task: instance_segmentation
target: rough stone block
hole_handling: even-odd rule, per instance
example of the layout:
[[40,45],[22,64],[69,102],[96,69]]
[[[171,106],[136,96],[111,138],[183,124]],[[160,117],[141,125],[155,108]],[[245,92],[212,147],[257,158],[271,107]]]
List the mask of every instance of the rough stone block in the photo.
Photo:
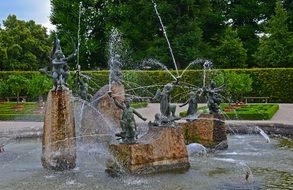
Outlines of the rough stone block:
[[214,148],[219,144],[227,141],[226,127],[225,125],[224,118],[222,115],[218,114],[201,114],[198,120],[192,121],[193,122],[180,123],[181,128],[182,127],[186,145],[187,144],[194,143],[199,143],[209,148]]
[[[122,113],[122,110],[117,107],[110,96],[108,95],[109,89],[109,85],[106,85],[100,89],[94,96],[92,100],[92,103],[94,107],[96,107],[107,120],[118,128],[120,127],[120,121]],[[116,97],[117,101],[121,102],[124,101],[125,97],[125,90],[123,85],[116,84],[112,84],[111,87],[111,91],[113,96]]]
[[57,170],[62,170],[71,169],[75,167],[76,155],[75,127],[73,109],[73,103],[71,100],[71,92],[67,90],[59,91],[55,91],[51,90],[48,95],[45,116],[43,137],[42,148],[42,164],[45,168]]
[[181,128],[170,128],[150,127],[149,132],[138,140],[137,144],[114,144],[110,145],[110,150],[113,154],[115,158],[119,163],[117,163],[129,172],[133,174],[142,174],[162,172],[167,171],[182,170],[186,170],[190,167],[187,150],[185,145],[183,136]]

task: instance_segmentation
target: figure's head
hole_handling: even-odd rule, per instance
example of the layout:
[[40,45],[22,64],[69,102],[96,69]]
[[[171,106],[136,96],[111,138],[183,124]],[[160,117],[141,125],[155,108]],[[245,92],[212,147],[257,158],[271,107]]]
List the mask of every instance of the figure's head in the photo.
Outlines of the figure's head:
[[61,50],[57,50],[55,53],[55,57],[58,59],[64,58],[65,57],[62,51]]
[[155,120],[160,120],[161,115],[158,113],[156,114],[155,115]]
[[167,92],[171,91],[171,90],[173,86],[171,83],[169,83],[165,85],[163,91]]
[[210,88],[212,89],[216,88],[216,83],[212,80],[211,79]]
[[131,99],[130,98],[126,98],[124,101],[125,106],[128,108],[129,108],[131,103]]
[[191,98],[194,98],[196,94],[194,91],[191,91],[189,94]]

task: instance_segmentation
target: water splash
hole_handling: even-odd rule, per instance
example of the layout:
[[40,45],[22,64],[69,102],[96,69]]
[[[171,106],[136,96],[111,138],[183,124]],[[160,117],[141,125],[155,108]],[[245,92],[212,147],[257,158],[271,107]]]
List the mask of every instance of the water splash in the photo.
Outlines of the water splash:
[[202,144],[196,143],[192,143],[188,145],[187,146],[188,155],[190,156],[195,155],[207,155],[207,151],[206,146],[205,148]]
[[155,59],[146,59],[148,60],[144,60],[142,63],[143,67],[148,66],[146,65],[154,66],[158,66],[162,68],[162,69],[167,71],[176,82],[177,80],[177,79],[168,69],[168,68],[157,60]]
[[210,61],[206,60],[203,65],[203,69],[204,67],[203,72],[204,72],[203,75],[203,89],[206,85],[206,73],[207,69],[210,69],[213,65],[214,64]]
[[168,38],[166,30],[160,15],[157,8],[157,5],[154,0],[152,0],[152,2],[154,6],[155,11],[158,17],[163,30],[164,35],[166,39],[170,53],[174,64],[175,70],[176,68],[177,77],[179,77],[179,74],[175,58],[173,52],[170,42]]
[[270,143],[271,142],[269,136],[260,128],[256,126],[255,129],[266,141],[268,143]]
[[197,59],[189,63],[189,65],[185,68],[180,76],[181,77],[182,77],[184,73],[185,73],[187,69],[193,65],[198,65],[202,63],[208,62],[208,60],[202,59]]
[[109,50],[108,48],[109,57],[108,64],[110,69],[109,78],[109,91],[111,91],[111,85],[112,83],[121,84],[122,76],[121,68],[123,66],[120,53],[121,53],[122,49],[122,41],[121,36],[116,28],[114,28],[111,30],[111,34],[109,40]]
[[245,175],[245,179],[247,182],[251,182],[255,180],[253,180],[253,175],[251,170],[249,166],[245,163],[243,162],[239,162],[239,165],[243,171]]
[[[113,134],[117,133],[117,130],[110,121],[106,118],[104,116],[101,112],[90,103],[86,101],[79,98],[75,98],[75,110],[76,126],[78,126],[80,127],[75,130],[79,130],[83,127],[85,127],[85,130],[89,130],[88,129],[89,126],[83,126],[82,123],[82,122],[86,121],[83,119],[85,119],[83,115],[87,114],[87,119],[91,119],[95,121],[99,121],[94,123],[99,124],[99,128],[97,129],[100,133],[113,135]],[[77,131],[77,134],[85,133],[86,131]],[[89,118],[91,116],[96,118]],[[85,113],[85,110],[87,110],[87,113]],[[90,112],[90,116],[89,114]]]

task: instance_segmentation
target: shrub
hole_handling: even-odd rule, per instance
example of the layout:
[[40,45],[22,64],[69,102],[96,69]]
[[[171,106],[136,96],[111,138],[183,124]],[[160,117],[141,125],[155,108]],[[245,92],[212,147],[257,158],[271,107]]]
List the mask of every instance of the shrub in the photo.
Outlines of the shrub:
[[253,81],[249,75],[250,74],[243,74],[245,73],[238,74],[234,72],[233,71],[229,72],[222,71],[214,77],[215,82],[219,85],[224,84],[224,93],[223,95],[228,98],[233,102],[242,101],[243,95],[248,93],[252,91],[252,87],[251,86]]

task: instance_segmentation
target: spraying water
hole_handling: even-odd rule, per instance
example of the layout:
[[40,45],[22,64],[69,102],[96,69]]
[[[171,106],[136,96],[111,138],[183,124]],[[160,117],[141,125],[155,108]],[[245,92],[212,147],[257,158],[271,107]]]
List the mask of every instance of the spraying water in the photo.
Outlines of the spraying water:
[[157,8],[157,4],[153,1],[155,0],[152,0],[152,2],[154,6],[155,11],[159,19],[160,23],[162,27],[163,32],[167,42],[170,53],[175,67],[177,75],[178,78],[179,76],[178,68],[177,67],[175,58],[173,52],[171,45],[169,41],[165,27],[163,23],[160,15]]
[[109,57],[108,64],[110,69],[109,80],[109,91],[111,91],[111,89],[112,83],[121,84],[122,78],[122,74],[121,69],[122,65],[120,53],[121,53],[122,44],[122,40],[120,35],[117,29],[115,28],[114,27],[111,31],[111,34],[109,40]]
[[145,66],[148,65],[152,65],[150,66],[155,65],[160,66],[160,67],[168,72],[171,76],[173,78],[176,80],[178,79],[168,70],[168,68],[157,60],[155,59],[148,59],[146,60],[145,60],[141,63]]
[[213,64],[212,63],[211,61],[206,60],[203,65],[203,69],[204,67],[203,72],[204,72],[203,77],[203,89],[205,87],[206,83],[206,70],[211,68]]
[[202,63],[208,62],[208,60],[202,59],[197,59],[195,60],[190,63],[189,64],[183,71],[181,75],[179,76],[182,77],[183,75],[190,66],[195,65]]
[[79,10],[78,25],[78,32],[77,36],[78,40],[77,49],[77,64],[76,66],[79,71],[80,71],[79,60],[80,54],[79,56],[80,50],[80,30],[81,16],[82,2],[80,2],[79,6]]
[[260,128],[256,126],[255,128],[257,132],[259,132],[260,135],[265,139],[267,143],[270,143],[270,139],[268,135]]

